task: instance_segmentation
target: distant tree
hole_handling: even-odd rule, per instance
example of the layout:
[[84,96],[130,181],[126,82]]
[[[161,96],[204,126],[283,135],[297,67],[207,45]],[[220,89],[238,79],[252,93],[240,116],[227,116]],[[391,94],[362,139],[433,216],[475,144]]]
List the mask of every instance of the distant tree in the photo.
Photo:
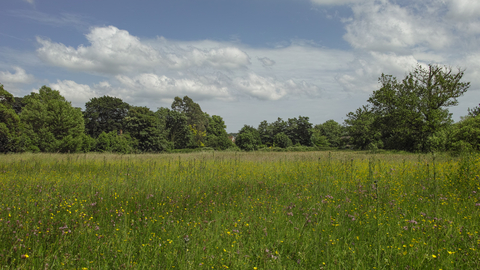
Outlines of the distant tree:
[[25,106],[20,115],[20,119],[25,125],[25,132],[30,141],[29,150],[47,152],[76,152],[81,149],[84,130],[85,128],[81,110],[77,108],[72,107],[71,103],[61,96],[59,91],[44,86],[39,89],[39,93],[32,93],[24,98]]
[[318,129],[314,128],[312,130],[312,134],[311,141],[314,146],[321,147],[329,147],[330,145],[330,144],[327,137],[321,134],[323,133]]
[[95,138],[103,132],[108,133],[112,131],[119,131],[124,129],[123,122],[124,119],[127,115],[130,105],[124,102],[119,98],[107,96],[97,98],[95,97],[85,104],[85,110],[84,114],[86,131],[91,137]]
[[214,115],[210,117],[208,114],[204,114],[209,121],[206,132],[206,141],[205,145],[216,149],[223,150],[227,149],[233,146],[233,142],[229,139],[226,130],[226,126],[221,116]]
[[274,137],[274,145],[278,147],[285,148],[292,146],[293,144],[291,140],[285,133],[281,132],[279,133],[277,133]]
[[125,129],[136,142],[137,149],[143,152],[158,152],[166,150],[169,148],[169,144],[166,140],[164,130],[160,129],[157,122],[158,120],[156,114],[146,107],[131,106],[127,115],[124,119],[124,123]]
[[188,120],[186,115],[180,112],[166,108],[159,108],[155,114],[158,120],[159,125],[160,125],[159,129],[163,129],[166,135],[166,138],[170,145],[169,146],[170,148],[179,149],[191,148],[195,146],[195,140],[194,142],[192,131],[188,123]]
[[21,126],[20,119],[13,107],[15,100],[12,94],[5,90],[3,86],[0,83],[0,153],[13,152],[19,151],[20,145],[19,146],[20,138]]
[[383,148],[383,143],[381,140],[381,135],[380,131],[374,128],[373,124],[376,118],[375,114],[374,114],[369,106],[362,106],[354,112],[347,113],[347,119],[345,119],[346,129],[347,134],[350,138],[350,143],[354,145],[357,149],[379,148]]
[[258,133],[259,133],[261,138],[261,142],[263,145],[270,146],[273,144],[274,130],[273,124],[269,124],[266,120],[263,120],[259,125],[257,129]]
[[314,129],[319,131],[320,136],[325,136],[328,141],[328,144],[332,147],[341,147],[343,144],[342,137],[346,136],[345,135],[344,127],[335,121],[333,120],[328,120],[322,124],[316,125]]
[[471,150],[480,151],[480,116],[474,117],[468,117],[462,121],[455,123],[452,127],[452,132],[450,140],[450,149],[457,151],[467,150]]
[[299,116],[299,118],[288,119],[288,124],[286,129],[285,134],[287,134],[291,140],[294,145],[299,144],[305,146],[311,146],[312,144],[311,140],[312,132],[312,125],[309,121],[309,117]]
[[241,149],[243,150],[250,151],[257,150],[258,148],[261,144],[261,139],[257,129],[247,125],[245,125],[239,132],[235,140],[235,144]]
[[127,154],[135,151],[136,144],[134,140],[130,137],[128,133],[126,134],[119,134],[115,131],[112,131],[108,133],[103,132],[97,137],[95,145],[95,151],[100,152],[110,152]]
[[205,139],[206,129],[208,125],[208,120],[205,115],[201,109],[200,105],[196,103],[190,98],[188,96],[184,96],[182,100],[180,97],[175,97],[173,102],[171,106],[172,110],[184,114],[187,118],[187,122],[190,127],[192,131],[193,136],[194,144],[198,146],[204,145]]

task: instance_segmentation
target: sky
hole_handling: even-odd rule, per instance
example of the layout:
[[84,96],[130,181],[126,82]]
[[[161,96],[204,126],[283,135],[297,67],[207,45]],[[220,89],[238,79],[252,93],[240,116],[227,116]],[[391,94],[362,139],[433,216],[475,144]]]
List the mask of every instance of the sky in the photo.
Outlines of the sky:
[[314,125],[332,119],[342,124],[347,114],[366,104],[372,92],[379,89],[378,78],[384,73],[402,79],[418,65],[434,64],[465,70],[464,79],[472,85],[463,97],[459,98],[459,106],[449,108],[455,122],[480,103],[480,0],[214,0],[151,0],[135,1],[119,0],[85,1],[63,0],[3,0],[0,4],[0,84],[14,96],[25,96],[45,85],[59,91],[74,106],[83,108],[91,98],[107,95],[117,97],[133,106],[146,106],[155,111],[160,107],[170,107],[175,96],[188,96],[200,105],[205,113],[222,116],[229,132],[236,132],[246,124],[257,127],[261,121],[274,122],[279,117],[285,119],[306,115]]

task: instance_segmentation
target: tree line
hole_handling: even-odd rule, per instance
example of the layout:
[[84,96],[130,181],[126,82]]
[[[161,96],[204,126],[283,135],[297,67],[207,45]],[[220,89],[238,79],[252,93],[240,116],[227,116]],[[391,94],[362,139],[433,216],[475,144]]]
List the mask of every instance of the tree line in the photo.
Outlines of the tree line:
[[107,96],[91,98],[85,105],[85,111],[74,107],[57,91],[45,86],[41,87],[37,93],[32,93],[24,97],[13,97],[0,83],[0,152],[105,152],[133,153],[178,151],[185,149],[243,150],[248,151],[266,149],[279,150],[286,149],[309,150],[332,148],[349,148],[367,150],[383,149],[416,152],[443,151],[467,151],[480,150],[480,106],[469,110],[459,123],[454,123],[447,107],[458,105],[457,99],[465,93],[470,86],[469,82],[462,82],[463,70],[454,71],[450,68],[435,65],[426,67],[418,66],[401,81],[392,76],[383,74],[379,79],[380,88],[373,92],[365,105],[350,113],[342,124],[332,120],[314,126],[306,116],[284,120],[280,118],[270,123],[263,121],[256,127],[246,125],[237,133],[229,135],[222,117],[203,112],[200,105],[187,96],[175,98],[170,108],[159,108],[155,112],[146,107],[132,106],[118,98]]

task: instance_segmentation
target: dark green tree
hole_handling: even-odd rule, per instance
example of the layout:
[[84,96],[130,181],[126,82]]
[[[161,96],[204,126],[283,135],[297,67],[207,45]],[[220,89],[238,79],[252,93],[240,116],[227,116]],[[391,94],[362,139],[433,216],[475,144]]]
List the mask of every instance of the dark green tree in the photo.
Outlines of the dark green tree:
[[175,97],[175,98],[171,106],[172,110],[184,114],[187,118],[187,122],[190,127],[192,131],[194,143],[198,146],[204,145],[205,141],[206,133],[206,129],[208,125],[208,120],[207,118],[201,109],[200,105],[196,103],[190,98],[188,96],[184,96],[182,100],[180,97]]
[[293,144],[291,140],[285,133],[281,132],[279,133],[277,133],[274,137],[274,145],[277,147],[286,148],[292,146]]
[[159,120],[155,113],[146,107],[131,106],[127,115],[124,119],[124,125],[125,129],[135,141],[137,149],[143,152],[160,152],[169,149],[169,144],[166,139],[164,130],[160,129],[158,122]]
[[0,83],[0,153],[15,152],[20,150],[20,138],[21,126],[20,119],[13,107],[15,100],[12,94],[5,90],[3,86]]
[[262,144],[267,146],[271,146],[273,145],[274,129],[273,124],[269,124],[266,120],[263,120],[259,125],[257,129],[259,134],[260,134]]
[[450,139],[450,149],[460,152],[473,150],[480,151],[480,116],[471,117],[470,116],[457,123],[452,126],[452,131]]
[[177,111],[166,108],[159,108],[156,113],[156,116],[159,122],[160,129],[163,129],[166,135],[166,138],[170,145],[169,148],[179,149],[192,148],[195,144],[193,137],[192,130],[188,124],[188,120],[186,115]]
[[82,145],[82,140],[85,127],[81,110],[77,108],[72,107],[71,103],[61,96],[59,91],[44,86],[39,89],[39,93],[32,93],[24,98],[25,106],[20,115],[20,119],[25,125],[25,132],[29,140],[29,150],[33,151],[52,152],[75,152],[79,151]]
[[257,150],[261,144],[261,139],[257,129],[247,125],[244,125],[244,126],[239,132],[235,140],[235,144],[241,149],[246,151],[250,151]]
[[338,147],[336,148],[343,146],[343,142],[342,138],[345,136],[345,132],[344,127],[335,121],[333,120],[328,120],[322,124],[319,124],[314,127],[314,129],[319,131],[319,135],[321,136],[325,136],[328,141],[329,146],[334,147]]
[[214,115],[210,117],[208,114],[205,114],[209,122],[206,132],[206,141],[205,145],[219,150],[224,150],[229,148],[233,146],[232,141],[228,137],[226,130],[226,126],[221,116]]
[[354,112],[347,113],[347,119],[345,119],[346,129],[347,136],[349,137],[349,142],[356,148],[360,149],[377,148],[383,148],[383,143],[381,140],[381,135],[380,131],[374,128],[373,124],[376,117],[369,106],[362,106]]
[[124,102],[119,98],[107,96],[97,98],[93,98],[85,104],[85,110],[84,114],[86,131],[91,137],[95,138],[103,132],[108,133],[112,131],[119,131],[124,129],[123,124],[124,124],[123,120],[127,115],[130,105]]
[[309,121],[309,117],[299,116],[299,118],[288,119],[288,124],[285,132],[289,137],[294,145],[299,144],[305,146],[311,146],[312,144],[311,140],[312,132],[312,125]]

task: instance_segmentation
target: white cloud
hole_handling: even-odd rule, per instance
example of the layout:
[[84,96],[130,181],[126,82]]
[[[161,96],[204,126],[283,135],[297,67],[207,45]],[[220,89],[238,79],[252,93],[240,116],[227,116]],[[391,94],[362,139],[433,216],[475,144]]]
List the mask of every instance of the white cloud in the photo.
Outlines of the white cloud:
[[447,1],[449,5],[449,10],[448,15],[456,19],[461,20],[469,20],[477,18],[477,20],[480,16],[480,2],[475,0],[447,0]]
[[423,47],[438,50],[445,49],[453,43],[452,36],[449,26],[442,19],[440,6],[431,4],[427,7],[424,5],[413,5],[401,6],[384,0],[355,5],[352,6],[353,18],[346,21],[346,28],[347,32],[344,37],[352,46],[357,49],[387,52],[388,51],[400,53],[409,53],[412,48]]
[[236,69],[250,64],[248,55],[237,48],[229,46],[214,48],[202,49],[191,46],[183,48],[174,44],[167,44],[165,38],[156,43],[156,48],[147,42],[143,42],[137,37],[133,36],[127,31],[119,29],[113,26],[92,28],[86,36],[91,45],[87,46],[81,45],[76,48],[66,46],[60,43],[56,43],[49,40],[37,37],[37,41],[41,46],[37,51],[40,58],[49,64],[73,70],[109,74],[117,74],[136,71],[143,72],[156,68],[170,70],[197,67]]
[[[89,86],[84,84],[79,84],[71,80],[62,80],[64,81],[57,80],[57,82],[49,84],[50,88],[60,91],[60,94],[65,97],[69,101],[71,101],[74,106],[83,107],[85,103],[89,101],[92,98],[98,96],[95,90]],[[105,86],[105,82],[103,82],[103,86]]]
[[9,71],[5,71],[5,72],[0,71],[0,83],[5,84],[29,84],[35,81],[35,77],[33,75],[29,74],[26,73],[25,70],[17,66],[13,67],[15,71],[15,73],[10,73]]
[[23,0],[26,2],[33,5],[35,4],[35,0]]

